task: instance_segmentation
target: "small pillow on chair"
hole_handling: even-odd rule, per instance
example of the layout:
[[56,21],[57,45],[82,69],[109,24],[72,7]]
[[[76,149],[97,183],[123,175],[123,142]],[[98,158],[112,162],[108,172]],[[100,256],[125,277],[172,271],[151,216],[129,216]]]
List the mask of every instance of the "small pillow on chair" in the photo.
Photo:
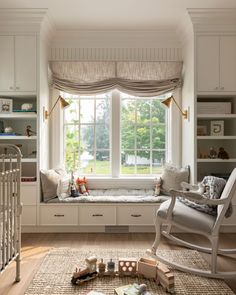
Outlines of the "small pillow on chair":
[[59,181],[61,178],[61,176],[52,169],[50,170],[41,170],[40,172],[41,184],[43,197],[43,201],[46,202],[53,198],[55,198],[57,195],[57,189]]
[[161,193],[166,195],[170,195],[169,193],[170,189],[179,190],[181,190],[181,182],[189,182],[189,168],[188,166],[184,168],[178,168],[174,166],[168,165],[166,165],[161,176],[162,181],[161,192]]

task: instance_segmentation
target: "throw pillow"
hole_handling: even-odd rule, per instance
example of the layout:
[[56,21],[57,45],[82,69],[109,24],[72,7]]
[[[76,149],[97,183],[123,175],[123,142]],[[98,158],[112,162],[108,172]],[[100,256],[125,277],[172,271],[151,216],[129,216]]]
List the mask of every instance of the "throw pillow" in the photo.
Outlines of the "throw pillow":
[[166,195],[170,195],[169,193],[170,189],[179,190],[181,189],[181,182],[189,182],[189,168],[188,166],[184,168],[178,168],[174,166],[170,165],[166,165],[161,176],[162,181],[161,192],[161,193]]
[[61,178],[58,183],[57,190],[57,195],[60,201],[61,200],[62,200],[70,196],[70,177],[66,176],[65,176]]
[[57,188],[59,181],[61,178],[61,176],[52,169],[50,170],[41,170],[40,172],[41,184],[43,197],[43,201],[46,202],[53,198],[55,198],[57,195]]
[[[226,182],[224,179],[212,176],[205,176],[203,180],[199,185],[199,187],[204,187],[205,189],[204,193],[202,195],[207,198],[212,199],[220,199],[223,190],[225,186]],[[178,197],[179,201],[180,201],[186,205],[195,209],[211,215],[216,216],[217,214],[217,206],[213,205],[204,204],[200,204],[196,201],[192,201],[184,198],[182,197]],[[225,216],[230,217],[232,213],[232,204],[230,204]],[[187,196],[188,195],[188,191],[183,192],[183,194]]]

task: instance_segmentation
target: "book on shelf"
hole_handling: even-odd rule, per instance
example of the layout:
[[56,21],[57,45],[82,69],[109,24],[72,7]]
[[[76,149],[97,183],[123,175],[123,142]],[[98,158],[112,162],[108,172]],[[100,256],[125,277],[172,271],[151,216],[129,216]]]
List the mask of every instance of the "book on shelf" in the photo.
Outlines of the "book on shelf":
[[0,136],[15,136],[20,135],[20,134],[12,132],[13,133],[0,133]]
[[22,113],[35,113],[38,111],[34,110],[26,110],[15,109],[14,108],[13,113],[15,112]]

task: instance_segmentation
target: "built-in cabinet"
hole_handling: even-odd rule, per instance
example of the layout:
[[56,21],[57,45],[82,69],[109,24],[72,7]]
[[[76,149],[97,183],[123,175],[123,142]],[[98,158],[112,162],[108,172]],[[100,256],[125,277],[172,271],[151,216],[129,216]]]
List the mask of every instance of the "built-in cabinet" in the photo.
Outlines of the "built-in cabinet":
[[196,38],[196,49],[197,85],[197,92],[200,93],[236,93],[236,35],[198,35]]
[[[25,225],[36,226],[37,220],[38,176],[38,123],[37,66],[37,35],[20,35],[0,35],[0,99],[5,99],[11,102],[12,106],[8,112],[4,112],[0,109],[0,119],[2,128],[0,136],[0,143],[7,144],[16,144],[20,149],[22,153],[22,174],[21,197],[23,205],[22,224]],[[5,134],[5,127],[11,127],[12,132]],[[29,134],[27,132],[28,125],[33,132]],[[29,109],[24,108],[23,105],[30,106]]]
[[36,61],[37,63],[36,36],[34,35],[25,35],[7,36],[3,35],[5,36],[0,36],[0,92],[36,92]]

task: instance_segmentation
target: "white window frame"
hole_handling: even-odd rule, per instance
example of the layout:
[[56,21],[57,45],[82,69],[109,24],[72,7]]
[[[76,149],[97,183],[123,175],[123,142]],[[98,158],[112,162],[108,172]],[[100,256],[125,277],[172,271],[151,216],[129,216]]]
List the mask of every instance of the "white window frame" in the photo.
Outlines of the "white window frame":
[[[111,176],[96,177],[95,175],[87,176],[88,179],[96,184],[99,189],[99,185],[104,188],[104,180],[108,182],[110,187],[120,184],[129,186],[133,184],[134,185],[141,186],[149,180],[152,181],[154,177],[153,175],[144,175],[127,177],[120,174],[121,164],[121,144],[120,115],[121,117],[120,108],[120,96],[119,91],[113,90],[111,101],[111,142],[110,140],[111,148]],[[168,117],[167,150],[166,161],[167,161],[179,166],[181,162],[181,145],[182,141],[181,134],[182,136],[181,127],[181,116],[177,109],[172,106],[168,112]],[[51,140],[50,144],[51,148],[50,167],[56,167],[61,166],[64,160],[63,149],[63,133],[59,130],[63,130],[63,111],[58,107],[55,109],[53,118],[51,121]],[[181,94],[180,90],[175,90],[173,94],[176,100],[181,104]],[[53,90],[53,96],[52,105],[59,95],[59,91]]]

